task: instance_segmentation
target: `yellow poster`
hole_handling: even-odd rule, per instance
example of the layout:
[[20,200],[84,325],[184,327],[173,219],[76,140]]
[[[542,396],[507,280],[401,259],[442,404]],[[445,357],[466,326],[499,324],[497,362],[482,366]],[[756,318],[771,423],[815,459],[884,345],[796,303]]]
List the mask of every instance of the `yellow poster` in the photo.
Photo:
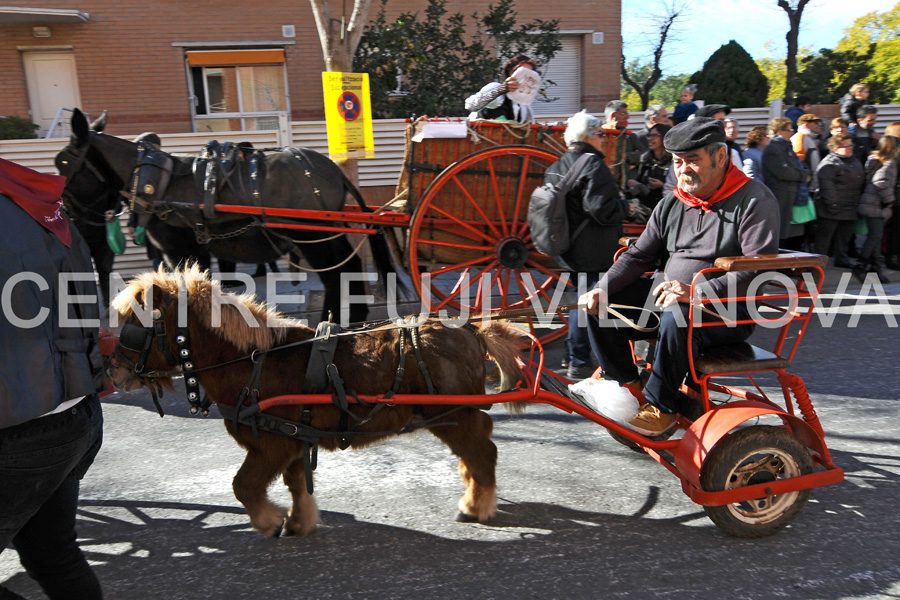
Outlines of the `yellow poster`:
[[368,74],[333,72],[323,72],[323,83],[325,110],[330,158],[334,160],[364,158],[374,158],[374,147]]

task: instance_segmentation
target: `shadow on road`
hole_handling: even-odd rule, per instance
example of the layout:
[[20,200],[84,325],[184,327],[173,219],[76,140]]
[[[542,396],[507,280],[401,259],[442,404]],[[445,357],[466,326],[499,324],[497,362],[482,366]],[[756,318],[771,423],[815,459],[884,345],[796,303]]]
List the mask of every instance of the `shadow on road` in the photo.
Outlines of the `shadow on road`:
[[[813,499],[795,524],[771,538],[747,541],[730,537],[710,524],[701,508],[660,518],[660,489],[648,485],[644,505],[632,515],[582,510],[553,502],[517,502],[501,497],[497,516],[491,524],[416,523],[417,529],[360,520],[343,512],[322,512],[323,526],[309,538],[265,538],[251,529],[241,508],[191,503],[118,500],[83,500],[80,507],[78,527],[82,542],[104,585],[107,600],[130,599],[301,597],[328,598],[628,598],[643,597],[700,598],[803,598],[894,597],[900,578],[896,541],[898,518],[893,500],[900,478],[900,461],[895,454],[835,452],[835,462],[846,468],[849,482],[813,491]],[[36,598],[34,583],[19,573],[6,584],[14,590]]]

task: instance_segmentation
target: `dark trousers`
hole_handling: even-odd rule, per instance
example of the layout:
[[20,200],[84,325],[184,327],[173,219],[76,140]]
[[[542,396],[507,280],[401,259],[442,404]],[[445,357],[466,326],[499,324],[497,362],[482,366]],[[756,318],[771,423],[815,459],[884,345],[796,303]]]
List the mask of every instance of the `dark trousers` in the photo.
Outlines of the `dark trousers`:
[[849,261],[848,248],[854,228],[855,221],[849,220],[837,220],[818,217],[817,222],[817,229],[815,241],[817,253],[833,256],[838,263],[845,263]]
[[[102,598],[100,584],[77,544],[75,522],[80,480],[89,468],[102,443],[102,416],[99,399],[94,395],[65,411],[0,430],[0,552],[12,542],[26,571],[42,588],[50,599],[93,600]],[[0,586],[0,599],[15,599],[19,596]]]
[[[652,367],[650,377],[644,389],[646,401],[669,413],[679,412],[681,396],[679,389],[690,369],[687,341],[688,305],[680,303],[661,312],[655,352],[651,361]],[[655,336],[634,329],[614,319],[605,319],[601,322],[596,316],[590,315],[589,335],[596,355],[604,372],[604,377],[623,383],[634,381],[640,375],[633,362],[629,341]],[[693,332],[692,351],[695,359],[703,348],[745,341],[752,333],[754,326],[750,324],[732,327],[723,326],[695,328]],[[644,278],[610,297],[610,304],[620,304],[632,306],[645,306],[652,284],[651,280]],[[738,313],[738,319],[746,319],[749,312],[742,306]],[[637,320],[637,311],[625,315]],[[703,314],[704,322],[715,317]]]
[[[593,362],[591,355],[591,344],[589,339],[586,319],[582,318],[584,325],[579,326],[579,312],[576,308],[569,313],[569,322],[567,334],[567,344],[569,363],[572,367],[585,368],[593,368]],[[586,279],[585,291],[594,287],[599,280],[599,273],[585,273]],[[571,274],[574,279],[573,283],[579,287],[578,273]]]
[[873,265],[883,266],[884,258],[881,250],[884,234],[885,224],[886,220],[882,218],[868,217],[866,219],[868,230],[867,238],[860,253],[860,257],[864,266],[868,264]]
[[886,256],[900,256],[900,203],[895,203],[893,210],[893,214],[887,222],[885,226],[887,232],[886,239]]

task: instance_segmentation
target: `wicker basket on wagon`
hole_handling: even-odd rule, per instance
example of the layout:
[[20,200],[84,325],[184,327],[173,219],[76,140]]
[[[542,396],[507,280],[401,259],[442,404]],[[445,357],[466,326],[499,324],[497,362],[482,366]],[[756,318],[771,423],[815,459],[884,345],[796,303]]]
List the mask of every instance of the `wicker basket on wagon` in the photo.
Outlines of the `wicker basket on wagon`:
[[[406,198],[406,210],[413,214],[429,187],[447,166],[476,152],[498,146],[531,146],[544,149],[559,156],[567,150],[563,139],[564,127],[529,125],[498,121],[432,120],[421,118],[407,127],[405,156],[396,192]],[[527,161],[515,153],[491,161],[492,170],[479,164],[459,175],[452,184],[440,186],[430,204],[437,210],[446,211],[473,227],[486,227],[485,218],[524,221],[527,215],[527,205],[531,192],[542,183],[545,170],[550,163],[543,161]],[[456,263],[470,259],[474,252],[463,248],[443,246],[420,246],[420,259],[441,263]],[[465,125],[465,137],[426,137],[412,141],[430,123],[455,123],[457,132]],[[445,227],[431,231],[420,231],[424,238],[471,245],[471,239],[448,232]],[[480,214],[467,195],[475,199],[485,215]]]
[[[438,264],[458,263],[470,260],[480,252],[462,247],[471,244],[478,231],[488,232],[494,223],[493,238],[500,223],[525,225],[528,205],[532,191],[543,182],[544,172],[567,149],[563,137],[565,127],[557,125],[532,125],[501,121],[450,119],[428,119],[423,117],[407,126],[404,161],[395,196],[406,199],[405,210],[413,215],[422,202],[427,202],[433,228],[424,227],[417,232],[421,239],[436,240],[447,245],[419,245],[418,258]],[[486,161],[475,161],[451,178],[439,177],[447,167],[459,161],[468,161],[478,152],[497,147],[509,147],[509,153]],[[522,146],[544,150],[543,157],[529,156]],[[541,256],[540,263],[552,269],[558,268],[552,259]],[[615,152],[617,144],[611,144],[606,153]],[[614,163],[615,156],[607,156],[607,163]],[[460,236],[453,233],[453,228],[460,230]]]

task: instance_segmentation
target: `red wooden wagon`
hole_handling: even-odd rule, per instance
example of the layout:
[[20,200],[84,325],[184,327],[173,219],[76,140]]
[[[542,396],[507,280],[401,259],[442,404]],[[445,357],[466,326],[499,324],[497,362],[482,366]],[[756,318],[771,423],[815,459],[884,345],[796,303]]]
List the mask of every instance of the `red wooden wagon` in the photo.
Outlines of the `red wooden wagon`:
[[[691,327],[717,326],[716,322],[703,322],[701,311],[748,301],[758,308],[757,322],[778,332],[772,345],[764,349],[746,343],[712,349],[691,360],[691,372],[681,391],[699,403],[695,414],[680,417],[672,438],[650,439],[595,411],[568,390],[569,381],[545,368],[544,343],[565,333],[566,316],[562,302],[574,300],[574,283],[566,281],[552,261],[536,251],[530,237],[526,218],[529,193],[542,181],[544,170],[562,153],[561,127],[525,126],[485,122],[457,125],[465,137],[412,139],[427,120],[410,125],[406,155],[397,195],[400,201],[369,215],[350,208],[337,212],[265,209],[266,216],[305,220],[359,223],[393,227],[401,235],[398,243],[420,296],[433,298],[432,311],[447,308],[478,315],[517,312],[532,314],[526,321],[533,331],[531,351],[520,360],[524,377],[518,388],[499,394],[455,396],[404,394],[350,397],[350,403],[481,405],[519,401],[550,404],[605,426],[617,439],[649,455],[678,477],[685,493],[704,508],[717,525],[739,538],[770,535],[794,520],[803,509],[813,488],[842,481],[844,472],[833,464],[823,430],[801,376],[788,372],[819,295],[827,257],[800,253],[766,256],[721,258],[694,281],[712,272],[752,270],[764,275],[750,296],[717,300],[692,294]],[[333,394],[293,394],[260,400],[259,411],[287,404],[332,404]],[[267,226],[366,233],[346,226],[283,223]],[[762,373],[773,374],[782,394],[769,396],[755,379]],[[537,310],[557,314],[558,329],[538,331]],[[216,205],[216,211],[254,213],[258,208]],[[752,384],[742,387],[733,379],[740,375]]]
[[[431,310],[473,314],[531,307],[554,317],[555,326],[543,329],[535,318],[527,322],[544,343],[564,335],[569,315],[558,307],[575,300],[576,282],[569,280],[552,259],[534,249],[526,219],[530,193],[542,183],[544,172],[566,149],[562,137],[564,126],[521,125],[503,122],[421,118],[407,127],[405,156],[394,201],[368,214],[349,204],[341,211],[327,211],[261,208],[248,206],[216,205],[216,212],[258,214],[307,223],[266,221],[266,227],[371,234],[377,231],[332,224],[338,222],[384,226],[408,270],[418,295],[430,303]],[[625,224],[626,234],[639,234],[644,226]],[[617,159],[612,153],[607,159],[610,164]]]

